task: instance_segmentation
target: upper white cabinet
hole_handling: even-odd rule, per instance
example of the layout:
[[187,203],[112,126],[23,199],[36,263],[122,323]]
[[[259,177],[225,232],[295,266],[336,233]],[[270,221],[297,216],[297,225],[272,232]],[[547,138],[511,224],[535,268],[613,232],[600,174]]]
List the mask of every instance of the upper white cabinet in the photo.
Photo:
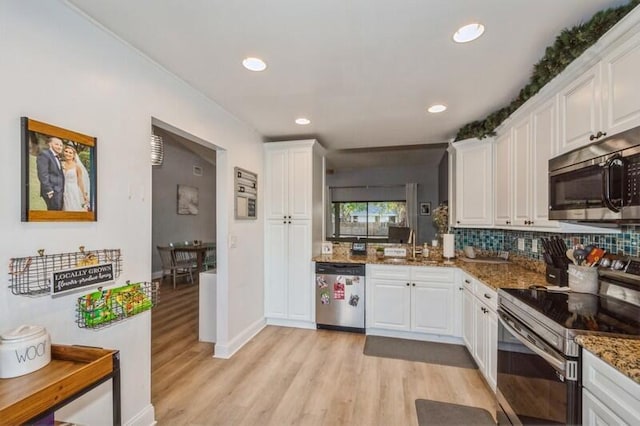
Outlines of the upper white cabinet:
[[531,181],[533,169],[531,163],[531,134],[530,117],[526,117],[526,119],[522,120],[514,125],[512,131],[512,153],[513,173],[512,171],[513,183],[512,202],[513,210],[513,223],[518,226],[532,225],[531,216]]
[[640,85],[637,75],[640,68],[640,34],[636,27],[634,36],[615,43],[606,50],[601,53],[602,60],[571,82],[559,92],[560,112],[560,152],[565,152],[588,144],[596,140],[613,135],[640,125]]
[[266,144],[266,177],[267,219],[311,219],[312,211],[312,194],[311,190],[313,177],[312,169],[313,148],[307,144],[299,147],[290,145],[270,146],[276,143]]
[[510,225],[512,222],[512,209],[511,205],[512,183],[511,175],[512,171],[511,148],[511,132],[507,131],[502,135],[498,136],[495,141],[495,225]]
[[604,105],[604,124],[605,130],[609,136],[640,125],[640,82],[638,78],[640,67],[640,31],[631,38],[607,54],[602,61],[603,73],[603,96],[606,101]]
[[455,194],[456,204],[455,211],[456,219],[455,226],[465,225],[484,226],[493,225],[493,139],[472,139],[455,143],[456,165]]
[[601,64],[599,63],[574,80],[559,93],[560,113],[560,151],[565,152],[581,146],[595,139],[598,132],[602,133],[601,108]]
[[310,327],[313,322],[313,264],[311,260],[315,254],[319,254],[322,237],[323,210],[322,205],[324,156],[323,150],[315,140],[306,141],[279,142],[265,144],[265,210],[266,214],[265,233],[265,315],[269,323],[283,325],[305,325]]
[[549,205],[548,160],[554,156],[557,143],[557,110],[556,97],[553,98],[535,109],[531,118],[532,135],[531,150],[531,165],[533,172],[531,178],[531,205],[530,217],[534,227],[558,227],[559,222],[548,220]]

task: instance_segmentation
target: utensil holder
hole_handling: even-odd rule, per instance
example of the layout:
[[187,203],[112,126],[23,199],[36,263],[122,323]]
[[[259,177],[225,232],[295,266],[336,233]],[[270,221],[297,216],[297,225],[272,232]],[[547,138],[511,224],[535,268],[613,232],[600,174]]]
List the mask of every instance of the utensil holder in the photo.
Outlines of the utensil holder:
[[597,268],[569,264],[568,269],[568,282],[570,290],[576,292],[597,294],[598,290],[598,273]]
[[547,264],[546,269],[546,282],[554,285],[564,287],[568,285],[568,275],[566,267],[557,267]]

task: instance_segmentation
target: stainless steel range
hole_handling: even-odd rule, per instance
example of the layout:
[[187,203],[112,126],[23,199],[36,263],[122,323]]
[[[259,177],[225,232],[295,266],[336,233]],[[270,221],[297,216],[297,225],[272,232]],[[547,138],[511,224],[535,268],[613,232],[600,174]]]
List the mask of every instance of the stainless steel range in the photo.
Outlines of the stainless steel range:
[[498,424],[581,424],[581,370],[580,349],[573,339],[580,334],[592,334],[636,338],[640,338],[640,259],[630,259],[624,271],[600,270],[599,294],[567,292],[553,292],[542,289],[499,289],[499,318],[497,370]]

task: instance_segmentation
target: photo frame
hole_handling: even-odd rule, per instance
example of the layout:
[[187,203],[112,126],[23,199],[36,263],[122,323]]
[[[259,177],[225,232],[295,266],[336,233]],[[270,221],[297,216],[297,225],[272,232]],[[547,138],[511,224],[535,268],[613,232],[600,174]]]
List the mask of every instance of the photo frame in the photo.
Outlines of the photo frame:
[[97,220],[97,138],[21,116],[21,166],[22,171],[21,182],[21,221],[26,222],[77,222]]
[[431,214],[431,202],[422,202],[420,203],[419,204],[419,214],[422,216],[430,216]]
[[199,211],[199,194],[198,189],[199,188],[185,185],[177,185],[177,215],[197,215]]

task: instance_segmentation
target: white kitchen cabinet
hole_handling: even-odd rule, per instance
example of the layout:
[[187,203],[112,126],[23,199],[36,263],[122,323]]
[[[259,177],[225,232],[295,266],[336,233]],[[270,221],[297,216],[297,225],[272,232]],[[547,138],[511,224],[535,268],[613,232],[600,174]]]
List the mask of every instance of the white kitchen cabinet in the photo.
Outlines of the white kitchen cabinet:
[[473,278],[462,272],[463,299],[462,308],[462,337],[465,344],[470,353],[473,353],[474,341],[474,336],[475,332],[474,328],[475,320]]
[[[430,335],[458,337],[461,332],[458,319],[460,302],[455,277],[456,271],[452,268],[446,268],[375,265],[367,265],[367,334],[377,334],[376,331],[389,330],[412,333],[416,335]],[[398,337],[410,337],[408,334]]]
[[456,203],[455,211],[456,217],[456,226],[489,226],[493,224],[493,141],[490,137],[482,140],[472,139],[455,143],[456,189],[455,193]]
[[313,327],[314,293],[314,275],[312,257],[319,253],[322,239],[322,225],[323,157],[323,150],[313,139],[304,141],[278,142],[265,144],[265,209],[266,214],[265,229],[265,315],[269,324],[287,325]]
[[266,180],[267,218],[272,220],[285,219],[312,219],[312,206],[313,200],[311,194],[313,183],[312,163],[314,154],[312,145],[303,141],[303,146],[293,146],[289,144],[271,143],[265,145],[266,169]]
[[467,348],[472,355],[489,386],[495,391],[497,376],[497,333],[498,329],[497,318],[497,295],[495,291],[468,275],[464,274],[463,279],[464,288],[463,333],[463,339]]
[[512,172],[511,145],[511,132],[507,131],[502,135],[498,136],[495,141],[495,225],[512,225],[512,209],[511,205],[512,195],[512,180],[511,176]]
[[531,155],[531,165],[532,169],[531,182],[531,206],[530,216],[533,226],[537,228],[556,228],[560,225],[558,221],[550,221],[548,217],[549,205],[548,162],[555,154],[557,147],[557,104],[555,96],[535,109],[532,114],[531,121],[532,132]]
[[531,180],[533,170],[531,164],[531,146],[530,117],[527,117],[514,125],[512,131],[512,150],[513,168],[512,177],[513,181],[512,204],[512,216],[513,224],[517,226],[526,226],[531,225]]
[[603,109],[604,125],[604,131],[611,135],[621,132],[640,125],[640,92],[638,74],[640,67],[640,33],[637,32],[634,36],[612,50],[602,60],[603,71],[603,97],[605,101]]
[[560,115],[560,151],[565,152],[582,146],[590,142],[590,138],[602,130],[601,109],[601,63],[597,64],[575,79],[559,93]]
[[583,398],[582,402],[583,416],[582,422],[586,425],[619,425],[624,424],[635,425],[640,424],[640,385],[588,351],[583,349],[582,353],[583,385]]

